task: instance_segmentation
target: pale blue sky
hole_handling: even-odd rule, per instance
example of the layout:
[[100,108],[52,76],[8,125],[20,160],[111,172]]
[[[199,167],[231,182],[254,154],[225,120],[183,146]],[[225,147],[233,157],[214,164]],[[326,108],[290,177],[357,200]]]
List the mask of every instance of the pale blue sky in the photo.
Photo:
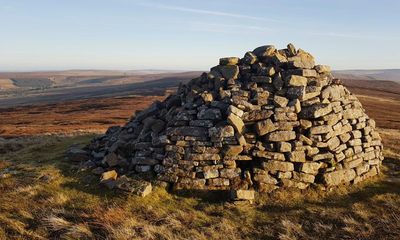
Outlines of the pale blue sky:
[[400,1],[396,0],[363,1],[357,0],[306,0],[302,1],[294,0],[267,1],[257,0],[174,0],[168,1],[142,0],[0,0],[0,71],[15,70],[96,69],[163,69],[206,70],[218,63],[219,58],[225,56],[241,56],[246,52],[260,45],[273,44],[282,49],[289,42],[312,53],[319,63],[331,65],[335,69],[347,69],[400,68]]

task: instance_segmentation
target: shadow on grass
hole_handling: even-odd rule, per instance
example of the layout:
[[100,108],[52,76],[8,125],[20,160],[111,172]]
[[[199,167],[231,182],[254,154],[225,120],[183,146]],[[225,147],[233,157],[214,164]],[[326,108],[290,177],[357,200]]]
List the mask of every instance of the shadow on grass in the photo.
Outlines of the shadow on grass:
[[230,192],[227,190],[211,190],[213,191],[207,190],[170,190],[171,193],[175,194],[180,197],[189,198],[197,198],[206,203],[224,203],[229,200]]

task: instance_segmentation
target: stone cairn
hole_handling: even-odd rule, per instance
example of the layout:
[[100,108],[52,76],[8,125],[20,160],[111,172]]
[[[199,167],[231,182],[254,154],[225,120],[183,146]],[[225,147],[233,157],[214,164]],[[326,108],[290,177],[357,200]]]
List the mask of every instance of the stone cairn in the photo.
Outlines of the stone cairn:
[[161,102],[155,102],[148,108],[139,112],[123,127],[111,127],[104,136],[95,138],[88,147],[92,159],[93,173],[102,174],[102,180],[110,186],[127,189],[129,176],[139,176],[143,179],[156,179],[173,184],[175,189],[231,190],[233,199],[253,199],[254,191],[267,192],[282,187],[293,187],[304,189],[310,186],[328,187],[348,183],[357,183],[380,172],[380,164],[383,159],[381,139],[375,128],[375,121],[367,116],[358,99],[347,90],[338,79],[333,79],[329,66],[315,65],[313,56],[308,53],[289,44],[286,49],[277,50],[274,46],[268,45],[259,47],[245,54],[243,58],[229,57],[219,59],[219,65],[184,85],[180,85],[176,94],[171,95]]

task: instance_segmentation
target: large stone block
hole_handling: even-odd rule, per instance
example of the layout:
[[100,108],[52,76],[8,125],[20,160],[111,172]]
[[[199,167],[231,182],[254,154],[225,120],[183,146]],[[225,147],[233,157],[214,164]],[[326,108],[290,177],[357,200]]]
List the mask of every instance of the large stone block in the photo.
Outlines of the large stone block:
[[239,58],[235,57],[227,57],[223,58],[220,58],[219,63],[221,65],[237,65],[239,62]]
[[296,132],[294,131],[277,131],[270,133],[267,135],[267,139],[268,141],[277,142],[281,142],[288,141],[292,140],[296,138]]
[[294,169],[294,164],[290,162],[279,161],[271,160],[272,161],[262,162],[262,166],[265,170],[272,171],[280,171],[284,172],[293,171]]
[[322,163],[316,162],[305,162],[300,164],[299,170],[302,172],[315,175],[317,174],[322,165]]
[[321,103],[323,104],[315,104],[309,107],[305,107],[301,110],[300,115],[304,118],[309,119],[313,119],[321,117],[326,115],[332,112],[332,106],[329,104],[325,104]]
[[239,67],[236,65],[227,65],[225,66],[219,66],[218,68],[222,76],[226,79],[237,79],[239,74]]
[[238,133],[240,133],[242,132],[244,127],[244,123],[241,118],[240,118],[234,114],[229,114],[227,118],[228,123],[232,125]]
[[253,200],[255,197],[255,191],[253,190],[232,190],[231,193],[231,198],[234,200]]
[[255,127],[256,127],[257,134],[260,136],[262,136],[268,133],[276,130],[277,128],[273,122],[269,119],[266,120],[257,122]]
[[293,180],[309,183],[314,183],[315,177],[314,175],[310,174],[295,172],[293,172]]
[[328,186],[331,186],[338,185],[345,182],[349,182],[355,178],[356,176],[356,172],[352,169],[345,169],[343,170],[338,170],[331,172],[326,173],[322,175],[323,182]]
[[274,114],[273,111],[269,110],[252,110],[254,111],[245,112],[243,115],[243,121],[248,122],[255,121],[264,120],[269,118]]
[[291,75],[286,79],[288,86],[307,86],[307,78],[302,76],[295,75]]
[[264,46],[260,46],[253,50],[253,54],[257,56],[258,57],[269,57],[273,55],[276,50],[276,48],[272,45],[266,45]]
[[328,125],[322,125],[320,126],[311,127],[310,129],[310,133],[313,134],[320,134],[327,133],[331,131],[332,131],[332,127]]
[[227,145],[225,148],[224,153],[226,157],[234,157],[240,154],[243,150],[243,146],[237,145]]
[[293,151],[288,153],[288,160],[292,162],[304,162],[306,161],[305,152],[303,151]]
[[300,68],[311,69],[313,68],[315,64],[314,57],[310,54],[300,49],[299,48],[297,55],[288,58],[288,61],[291,67]]

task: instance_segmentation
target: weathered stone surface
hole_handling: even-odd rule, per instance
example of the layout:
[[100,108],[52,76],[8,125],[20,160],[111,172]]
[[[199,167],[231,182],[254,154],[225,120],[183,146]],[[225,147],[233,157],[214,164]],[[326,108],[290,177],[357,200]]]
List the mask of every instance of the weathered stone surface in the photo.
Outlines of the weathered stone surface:
[[207,153],[203,153],[205,154],[191,154],[188,156],[188,160],[197,161],[209,161],[220,160],[221,158],[219,154]]
[[253,156],[261,158],[276,160],[283,161],[285,160],[285,155],[282,153],[267,151],[253,151]]
[[256,121],[263,120],[267,119],[273,115],[273,111],[269,110],[252,110],[254,111],[246,112],[243,115],[243,121],[249,122],[250,121]]
[[300,113],[301,116],[307,119],[311,119],[316,118],[327,115],[328,114],[332,111],[332,106],[329,104],[316,104],[309,107],[303,108],[301,112]]
[[257,122],[256,125],[256,130],[259,136],[262,136],[268,133],[276,130],[277,128],[273,122],[269,119],[266,120]]
[[287,80],[288,85],[291,86],[307,86],[307,78],[302,76],[294,75],[290,75]]
[[212,125],[214,125],[212,120],[191,120],[189,123],[190,126],[198,127],[202,127],[209,128],[214,126]]
[[243,116],[244,112],[244,111],[232,105],[231,104],[228,108],[228,113],[232,113],[239,117],[240,119]]
[[135,171],[136,171],[140,173],[149,172],[151,170],[151,166],[147,165],[136,165],[135,167]]
[[289,73],[296,75],[297,75],[305,77],[318,77],[317,71],[313,69],[292,69],[288,71],[290,72]]
[[241,118],[240,118],[234,114],[230,114],[227,118],[228,123],[232,125],[238,133],[240,133],[242,132],[244,127],[244,123]]
[[278,150],[277,148],[278,151],[283,153],[287,152],[291,152],[292,148],[291,144],[287,142],[278,142],[277,146]]
[[271,77],[267,76],[252,76],[251,79],[252,82],[259,83],[271,83],[272,81]]
[[225,138],[234,137],[235,135],[235,131],[233,127],[229,125],[222,127],[215,127],[209,128],[208,133],[210,137],[215,138]]
[[315,179],[315,176],[311,174],[302,173],[294,172],[293,173],[293,180],[309,183],[313,183]]
[[289,141],[295,139],[296,137],[296,132],[292,131],[277,131],[273,132],[266,136],[269,141],[276,142]]
[[255,174],[254,176],[254,180],[257,182],[261,183],[272,184],[274,185],[278,183],[277,179],[276,179],[267,173],[263,174]]
[[317,126],[310,128],[310,133],[313,134],[320,134],[327,133],[331,131],[332,131],[332,127],[328,125],[320,125],[322,126]]
[[363,113],[362,109],[347,109],[343,111],[343,118],[346,119],[355,119],[360,117],[364,114]]
[[242,63],[249,64],[254,64],[257,60],[257,56],[251,52],[247,52],[244,56],[242,60],[244,62]]
[[254,54],[258,57],[265,57],[272,56],[276,50],[276,48],[272,45],[264,45],[266,46],[261,46],[253,50],[253,54]]
[[234,168],[230,169],[224,169],[220,170],[220,177],[224,178],[228,178],[230,179],[235,178],[239,176],[241,172],[241,169],[239,168]]
[[352,161],[348,161],[344,162],[344,167],[347,168],[354,168],[361,165],[363,163],[363,159],[361,158],[353,160]]
[[219,173],[218,169],[210,169],[203,172],[203,174],[205,179],[208,179],[215,178],[219,177]]
[[157,119],[154,121],[153,122],[151,128],[152,132],[156,133],[157,134],[163,130],[165,126],[165,122],[163,120]]
[[325,184],[329,186],[338,185],[344,182],[349,182],[355,178],[356,176],[356,174],[354,170],[352,169],[346,169],[342,170],[339,170],[323,174],[323,180]]
[[289,43],[287,46],[287,51],[288,49],[289,56],[295,56],[297,53],[297,51],[295,47],[292,43]]
[[104,157],[103,162],[103,163],[109,165],[107,166],[113,167],[117,165],[118,165],[119,161],[118,157],[115,153],[111,153],[109,154],[108,154]]
[[101,182],[103,183],[107,181],[116,180],[118,175],[116,171],[114,170],[110,170],[112,171],[103,172],[101,175]]
[[305,152],[303,151],[293,151],[288,153],[288,157],[289,161],[294,162],[304,162],[306,161]]
[[237,79],[239,74],[239,67],[235,65],[227,65],[225,66],[220,66],[219,69],[220,72],[225,79]]
[[141,197],[144,197],[148,195],[152,192],[152,185],[150,182],[137,180],[129,178],[125,176],[121,176],[116,182],[116,187],[121,190],[135,194]]
[[201,120],[214,120],[221,119],[222,115],[220,110],[219,109],[211,108],[209,109],[204,109],[200,110],[198,114],[197,113],[197,118]]
[[313,68],[315,64],[314,59],[314,57],[310,54],[300,49],[299,48],[297,55],[288,58],[288,61],[289,63],[292,67],[309,69]]
[[276,161],[272,160],[274,161],[262,162],[262,166],[265,170],[274,171],[281,171],[286,172],[295,170],[294,169],[294,164],[290,162]]
[[277,174],[277,178],[282,179],[288,179],[292,178],[292,172],[278,172]]
[[332,85],[328,86],[321,91],[321,98],[324,99],[328,99],[331,101],[333,101],[340,100],[343,94],[344,94],[344,90],[343,86],[335,85]]
[[322,163],[314,162],[305,162],[300,164],[299,170],[302,172],[315,175],[317,174],[322,165]]
[[255,191],[253,190],[232,190],[231,193],[231,198],[234,200],[253,200],[255,197]]
[[275,102],[276,106],[281,107],[286,107],[289,101],[287,98],[280,96],[276,95],[274,98],[274,104]]
[[220,58],[219,63],[221,65],[237,65],[239,62],[239,58],[235,57],[227,57],[223,58]]
[[317,185],[334,186],[343,183],[356,183],[378,174],[383,157],[382,150],[382,140],[376,130],[375,122],[366,115],[359,100],[338,80],[333,78],[329,66],[315,65],[314,59],[310,54],[289,44],[286,49],[277,50],[272,46],[263,46],[245,54],[242,59],[235,57],[221,58],[218,66],[178,87],[176,92],[161,102],[157,101],[148,108],[135,114],[125,126],[111,127],[105,135],[96,137],[85,149],[76,152],[87,159],[80,166],[80,170],[88,170],[104,177],[103,183],[110,188],[116,187],[129,192],[136,192],[132,179],[153,178],[170,183],[177,189],[226,190],[231,189],[238,190],[242,188],[244,196],[235,199],[252,199],[253,189],[260,192],[267,192],[284,187],[295,187],[301,189]]
[[321,153],[313,156],[313,161],[326,160],[333,159],[334,157],[334,155],[332,153],[328,152],[326,153]]
[[331,70],[330,66],[324,65],[317,65],[316,64],[315,69],[318,73],[327,73],[331,72]]
[[237,145],[228,145],[227,147],[226,145],[225,152],[225,156],[230,157],[234,157],[240,154],[243,150],[243,146]]
[[177,127],[173,128],[168,128],[167,131],[167,135],[172,136],[188,136],[199,137],[203,137],[207,136],[207,130],[206,128],[198,127]]
[[335,137],[331,138],[331,139],[327,141],[327,143],[329,150],[333,151],[336,148],[340,145],[340,141],[339,138]]

